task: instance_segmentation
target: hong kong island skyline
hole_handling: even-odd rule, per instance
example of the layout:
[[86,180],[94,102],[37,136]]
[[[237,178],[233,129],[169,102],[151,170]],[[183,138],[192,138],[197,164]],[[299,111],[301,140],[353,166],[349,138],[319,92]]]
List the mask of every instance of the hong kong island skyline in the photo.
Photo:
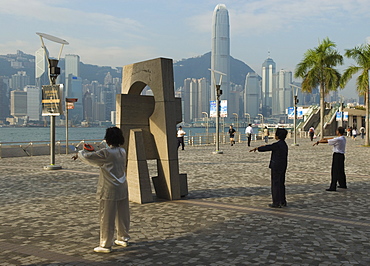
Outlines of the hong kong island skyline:
[[[85,63],[95,62],[99,65],[106,65],[119,66],[156,57],[173,58],[174,62],[204,54],[211,50],[211,68],[221,72],[228,72],[227,61],[221,64],[226,64],[226,68],[214,65],[216,52],[220,51],[214,43],[216,26],[214,22],[216,10],[225,11],[227,15],[223,19],[229,36],[222,37],[227,51],[227,55],[243,61],[253,69],[255,73],[246,73],[245,84],[233,84],[229,82],[230,73],[224,77],[222,86],[224,91],[223,99],[228,100],[228,116],[234,113],[243,115],[248,105],[247,101],[257,97],[260,102],[258,111],[268,115],[285,111],[285,106],[291,106],[290,100],[283,104],[277,103],[281,108],[273,108],[272,85],[262,81],[263,77],[270,77],[271,81],[274,75],[287,80],[286,84],[297,82],[291,78],[296,66],[302,58],[306,50],[316,47],[319,40],[328,36],[335,42],[340,52],[366,42],[366,32],[358,33],[347,30],[349,25],[341,25],[342,34],[328,28],[331,24],[338,21],[345,12],[349,18],[348,24],[357,25],[360,21],[359,16],[355,17],[353,10],[340,1],[334,6],[338,13],[329,19],[324,12],[314,9],[314,1],[303,1],[302,6],[310,7],[310,13],[317,15],[315,23],[307,23],[311,18],[300,11],[289,1],[274,3],[267,1],[252,1],[248,4],[236,4],[228,0],[221,4],[214,2],[211,9],[209,3],[196,5],[192,0],[181,5],[193,10],[186,20],[182,11],[175,11],[176,3],[166,8],[170,12],[155,21],[151,27],[146,22],[150,15],[140,20],[133,19],[139,8],[130,2],[128,9],[133,12],[119,15],[114,12],[108,15],[104,9],[94,15],[106,18],[107,32],[117,32],[110,38],[103,33],[101,39],[91,32],[100,30],[101,25],[90,25],[78,34],[61,30],[55,32],[51,30],[46,32],[68,40],[72,44],[65,48],[65,54],[78,55]],[[0,40],[0,47],[12,54],[16,48],[29,53],[30,47],[34,47],[32,54],[40,47],[35,36],[32,41],[27,41],[31,38],[29,31],[21,36],[14,34],[14,40]],[[27,12],[24,7],[10,1],[6,1],[5,10],[12,8],[7,15],[13,22],[26,21],[37,14],[38,9],[28,9],[35,13]],[[213,87],[213,79],[201,81],[201,78],[187,77],[191,79],[181,84],[176,84],[177,89],[182,88],[182,93],[186,94],[187,84],[193,88],[207,81],[206,99],[212,99]],[[73,14],[79,13],[80,17],[91,16],[96,5],[86,9],[78,8],[79,3],[74,10],[48,5],[39,1],[35,1],[46,9]],[[189,108],[193,119],[198,117],[205,110],[209,111],[209,107],[201,107],[209,104],[201,97],[197,104],[197,109],[191,110],[190,106],[194,107],[194,99],[189,100]],[[337,92],[347,98],[357,98],[354,83],[350,88]],[[182,33],[181,44],[171,45],[178,42],[168,36],[176,36],[175,31]],[[273,16],[277,23],[266,17],[279,7],[281,14]],[[120,25],[131,26],[121,28],[121,33],[127,38],[121,42],[117,36]],[[42,21],[48,21],[48,25],[57,23],[54,18],[40,16]],[[292,16],[296,19],[294,24],[291,17],[285,16],[287,10],[292,10]],[[327,12],[333,6],[326,4],[320,8]],[[176,21],[184,21],[185,31],[181,23],[165,23],[171,20]],[[363,21],[369,14],[360,9]],[[161,6],[161,0],[154,9],[149,3],[144,12],[151,6],[153,10]],[[352,35],[352,38],[342,38],[343,32]],[[85,35],[90,33],[90,40],[87,44]],[[282,35],[284,42],[276,39],[277,35]],[[252,88],[256,83],[260,83],[261,88]],[[80,21],[76,25],[76,29],[85,22]],[[95,48],[91,45],[93,38],[96,44]],[[293,34],[301,32],[308,36]],[[191,9],[197,6],[206,10],[198,9]],[[326,19],[327,23],[317,23]],[[31,34],[41,30],[37,28]],[[165,41],[159,46],[159,40]],[[10,52],[10,43],[14,49]],[[324,33],[321,28],[327,28]],[[191,29],[192,34],[186,34]],[[364,5],[364,10],[369,9]],[[261,94],[256,96],[256,91]],[[21,13],[25,16],[21,19]],[[64,23],[69,25],[70,21]]]

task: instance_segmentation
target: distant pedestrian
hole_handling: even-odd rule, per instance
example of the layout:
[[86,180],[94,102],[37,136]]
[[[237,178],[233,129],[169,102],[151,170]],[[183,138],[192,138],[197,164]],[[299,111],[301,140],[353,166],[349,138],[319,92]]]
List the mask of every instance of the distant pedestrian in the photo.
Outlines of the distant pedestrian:
[[360,129],[361,138],[364,139],[365,132],[365,128],[362,126]]
[[272,151],[269,167],[271,170],[271,186],[272,200],[272,204],[269,204],[269,207],[275,208],[279,208],[287,206],[285,191],[285,177],[287,166],[288,151],[288,147],[285,141],[287,134],[287,130],[282,128],[277,128],[275,135],[275,139],[278,141],[271,144],[254,148],[250,152],[259,150],[257,151],[261,152]]
[[184,145],[185,147],[184,140],[184,135],[186,135],[186,133],[182,128],[182,126],[179,126],[179,128],[177,132],[177,137],[178,143],[177,148],[179,148],[181,144],[182,148],[183,151],[184,149]]
[[267,142],[268,144],[269,134],[269,130],[266,125],[263,130],[263,138],[266,144]]
[[352,127],[348,127],[347,130],[347,137],[352,137]]
[[129,234],[130,220],[128,193],[128,187],[126,179],[126,153],[125,149],[120,147],[124,142],[124,138],[121,129],[114,127],[106,128],[105,140],[110,148],[104,148],[98,151],[91,151],[92,149],[81,150],[76,155],[72,157],[75,161],[78,157],[84,162],[91,165],[100,167],[100,172],[97,190],[97,197],[100,201],[99,213],[100,227],[100,245],[94,249],[95,252],[108,253],[112,251],[111,247],[113,244],[115,229],[117,230],[117,237],[114,242],[116,245],[127,246],[130,238]]
[[235,134],[236,130],[234,129],[232,125],[230,125],[228,133],[229,133],[231,146],[233,146],[234,143],[235,145],[235,141],[234,137],[235,139]]
[[247,138],[248,144],[248,146],[250,146],[251,138],[252,140],[252,135],[254,134],[252,126],[252,124],[249,124],[248,127],[246,127],[245,133]]
[[309,129],[309,136],[311,141],[313,141],[314,135],[315,135],[315,131],[313,126],[312,125]]
[[355,141],[356,140],[357,134],[357,130],[355,126],[352,130],[352,137]]
[[329,145],[333,145],[333,155],[332,159],[331,178],[331,182],[330,187],[325,191],[336,191],[337,183],[339,184],[338,188],[347,189],[345,169],[344,163],[345,159],[346,138],[344,137],[345,129],[339,126],[336,132],[338,137],[334,138],[323,138],[312,145],[317,145],[320,143],[328,143]]

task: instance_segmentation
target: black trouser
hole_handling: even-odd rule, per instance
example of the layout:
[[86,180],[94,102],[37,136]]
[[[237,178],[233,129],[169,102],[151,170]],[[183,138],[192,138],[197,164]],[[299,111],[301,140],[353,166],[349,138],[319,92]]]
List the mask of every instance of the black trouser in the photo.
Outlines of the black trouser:
[[344,154],[338,153],[333,153],[332,163],[331,174],[331,180],[330,189],[335,190],[336,190],[337,182],[338,182],[340,187],[346,187],[346,178],[344,166],[345,157]]
[[285,170],[281,170],[271,169],[271,189],[273,205],[286,205],[285,186],[285,180],[286,168]]
[[247,135],[248,142],[248,146],[250,146],[251,138],[252,138],[252,134],[248,134],[250,135]]
[[313,141],[314,133],[309,133],[310,139],[312,141]]
[[184,150],[184,137],[177,137],[178,142],[178,146],[177,147],[178,149],[181,144],[182,146],[182,150]]

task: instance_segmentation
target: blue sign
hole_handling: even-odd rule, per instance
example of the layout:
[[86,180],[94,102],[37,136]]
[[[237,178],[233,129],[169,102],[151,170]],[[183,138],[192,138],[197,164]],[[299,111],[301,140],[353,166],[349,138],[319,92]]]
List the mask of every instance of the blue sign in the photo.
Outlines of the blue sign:
[[[219,109],[220,113],[220,117],[227,117],[227,100],[221,100],[220,102]],[[216,106],[216,101],[210,101],[210,117],[217,117]]]
[[288,107],[288,119],[294,119],[294,107]]
[[341,121],[342,119],[342,112],[337,112],[336,115],[336,121]]

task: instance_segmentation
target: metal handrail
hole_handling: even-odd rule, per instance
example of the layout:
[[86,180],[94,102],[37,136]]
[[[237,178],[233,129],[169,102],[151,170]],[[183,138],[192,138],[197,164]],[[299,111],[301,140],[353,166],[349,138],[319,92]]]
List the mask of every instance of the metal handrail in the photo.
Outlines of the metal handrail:
[[[4,154],[4,150],[10,148],[14,148],[15,153],[19,153],[14,156],[22,156],[23,151],[24,152],[23,156],[32,156],[36,155],[35,149],[42,147],[50,146],[50,141],[27,141],[21,142],[23,141],[11,142],[0,142],[0,158],[3,158]],[[99,139],[89,139],[87,140],[70,140],[69,143],[76,149],[71,151],[73,152],[76,151],[81,144],[88,142],[95,145],[99,148],[103,143],[106,148],[106,144],[105,140]],[[62,154],[62,147],[65,147],[66,140],[59,140],[55,143],[57,148],[56,150],[58,154]]]

